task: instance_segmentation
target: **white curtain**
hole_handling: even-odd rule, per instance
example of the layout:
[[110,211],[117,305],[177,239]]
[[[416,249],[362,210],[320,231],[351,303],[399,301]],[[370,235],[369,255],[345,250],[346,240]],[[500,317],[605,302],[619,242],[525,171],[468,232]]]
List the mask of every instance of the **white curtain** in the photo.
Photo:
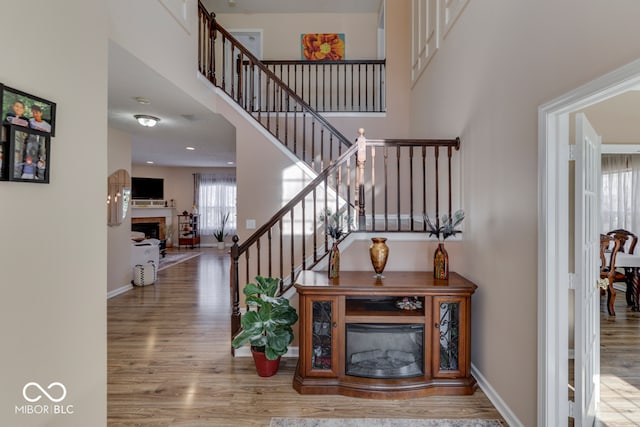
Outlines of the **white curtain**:
[[236,235],[236,179],[234,175],[226,174],[194,174],[194,195],[198,212],[200,215],[200,224],[201,234],[207,236],[213,235],[214,231],[221,226],[222,219],[226,213],[229,213],[229,218],[224,231],[230,236]]
[[603,233],[620,228],[639,234],[640,230],[640,155],[602,155],[602,206],[601,210],[602,226]]

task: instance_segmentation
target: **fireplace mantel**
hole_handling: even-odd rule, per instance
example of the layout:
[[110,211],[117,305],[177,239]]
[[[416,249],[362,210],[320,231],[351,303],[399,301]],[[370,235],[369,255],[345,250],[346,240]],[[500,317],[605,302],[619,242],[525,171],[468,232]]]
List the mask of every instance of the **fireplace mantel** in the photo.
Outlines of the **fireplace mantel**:
[[[173,222],[173,218],[176,213],[176,208],[166,207],[146,207],[142,208],[136,207],[131,208],[131,223],[158,222],[160,223],[160,231],[161,239],[167,238],[167,234],[171,237],[172,233],[166,233],[172,230]],[[171,239],[169,238],[167,243],[170,247],[172,244]]]

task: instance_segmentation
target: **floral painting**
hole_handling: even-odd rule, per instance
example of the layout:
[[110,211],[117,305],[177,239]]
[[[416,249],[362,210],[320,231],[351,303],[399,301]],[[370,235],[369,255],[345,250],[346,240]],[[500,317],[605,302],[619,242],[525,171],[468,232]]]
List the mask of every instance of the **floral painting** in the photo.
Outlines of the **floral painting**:
[[302,60],[318,61],[343,60],[345,55],[345,35],[341,33],[328,33],[324,34],[316,33],[301,34]]

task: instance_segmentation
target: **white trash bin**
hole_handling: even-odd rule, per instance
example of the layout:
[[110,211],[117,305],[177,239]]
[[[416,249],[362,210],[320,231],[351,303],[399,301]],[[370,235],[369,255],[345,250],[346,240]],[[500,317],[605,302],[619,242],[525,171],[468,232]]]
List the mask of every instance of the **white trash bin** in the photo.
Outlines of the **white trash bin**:
[[139,264],[135,265],[134,270],[134,285],[139,286],[145,286],[153,284],[157,278],[157,271],[155,263],[153,261],[149,261],[145,264]]

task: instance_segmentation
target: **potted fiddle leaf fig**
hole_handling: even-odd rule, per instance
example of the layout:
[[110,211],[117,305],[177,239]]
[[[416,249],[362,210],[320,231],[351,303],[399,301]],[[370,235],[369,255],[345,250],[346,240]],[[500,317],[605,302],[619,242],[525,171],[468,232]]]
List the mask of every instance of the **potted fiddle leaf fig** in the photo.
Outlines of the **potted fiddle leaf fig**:
[[293,340],[293,331],[291,326],[297,322],[298,318],[295,308],[291,306],[288,299],[277,294],[279,279],[270,277],[256,276],[255,283],[249,283],[242,289],[246,297],[246,304],[250,307],[255,307],[255,310],[249,310],[242,316],[241,323],[242,330],[232,341],[232,347],[237,348],[250,344],[258,375],[265,377],[274,375],[278,370],[281,357],[287,352],[288,346]]

